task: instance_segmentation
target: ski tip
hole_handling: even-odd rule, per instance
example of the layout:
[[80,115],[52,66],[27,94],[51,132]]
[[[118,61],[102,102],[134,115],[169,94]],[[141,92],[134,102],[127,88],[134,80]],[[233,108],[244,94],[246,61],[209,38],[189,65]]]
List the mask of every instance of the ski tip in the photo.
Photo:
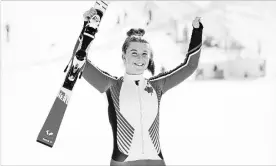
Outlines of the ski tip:
[[106,6],[108,6],[110,2],[111,1],[105,0],[97,0],[99,1],[105,5]]
[[103,13],[105,13],[106,10],[109,4],[109,2],[108,1],[98,0],[97,0],[95,5],[94,8],[99,10]]
[[46,143],[39,140],[36,140],[37,142],[47,146],[51,148],[54,146],[52,145],[50,145]]

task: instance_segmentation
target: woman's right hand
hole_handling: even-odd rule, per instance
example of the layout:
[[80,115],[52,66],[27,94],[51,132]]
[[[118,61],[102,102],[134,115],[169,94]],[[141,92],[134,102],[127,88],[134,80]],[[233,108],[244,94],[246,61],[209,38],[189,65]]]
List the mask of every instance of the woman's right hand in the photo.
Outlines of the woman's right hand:
[[97,12],[93,7],[91,8],[83,14],[84,21],[89,21],[96,13],[97,15]]

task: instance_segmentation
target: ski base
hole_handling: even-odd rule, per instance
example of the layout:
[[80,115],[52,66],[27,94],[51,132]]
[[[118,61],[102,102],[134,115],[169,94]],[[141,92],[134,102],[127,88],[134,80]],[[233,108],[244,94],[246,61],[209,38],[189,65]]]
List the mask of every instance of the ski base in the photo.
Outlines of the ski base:
[[65,73],[69,66],[69,70],[66,75],[65,79],[52,107],[43,125],[42,129],[41,129],[37,138],[37,142],[52,148],[56,140],[58,132],[66,110],[75,84],[79,76],[80,79],[87,59],[86,53],[83,57],[82,54],[75,54],[85,52],[93,39],[94,40],[96,34],[101,20],[108,6],[108,3],[101,0],[95,3],[94,7],[98,14],[89,21],[85,21],[83,29],[75,45],[74,51],[72,56],[69,62],[64,71]]
[[64,115],[66,109],[71,96],[72,91],[69,90],[64,88],[61,88],[50,111],[42,128],[37,138],[37,142],[41,143],[50,147],[52,147],[56,139],[61,123],[63,119]]

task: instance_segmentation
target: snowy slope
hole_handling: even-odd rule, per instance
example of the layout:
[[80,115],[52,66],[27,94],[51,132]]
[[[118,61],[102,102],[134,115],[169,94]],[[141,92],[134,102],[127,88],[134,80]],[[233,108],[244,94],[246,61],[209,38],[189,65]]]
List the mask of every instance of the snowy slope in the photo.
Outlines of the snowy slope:
[[[209,164],[213,165],[218,164],[275,164],[276,145],[274,141],[276,137],[275,119],[276,115],[275,94],[276,94],[275,81],[264,81],[259,80],[242,82],[226,81],[186,82],[165,94],[161,102],[160,137],[163,154],[168,165],[189,165],[193,164],[202,165]],[[1,144],[2,154],[2,164],[24,165],[59,164],[66,165],[70,164],[79,165],[108,165],[112,150],[112,133],[108,118],[106,97],[98,92],[83,80],[79,80],[74,90],[73,95],[67,110],[54,148],[49,148],[35,142],[38,133],[49,111],[64,75],[60,72],[62,63],[57,63],[29,68],[8,75],[4,74],[2,78],[2,110],[1,114],[2,132]],[[45,77],[48,72],[52,73],[50,77]]]

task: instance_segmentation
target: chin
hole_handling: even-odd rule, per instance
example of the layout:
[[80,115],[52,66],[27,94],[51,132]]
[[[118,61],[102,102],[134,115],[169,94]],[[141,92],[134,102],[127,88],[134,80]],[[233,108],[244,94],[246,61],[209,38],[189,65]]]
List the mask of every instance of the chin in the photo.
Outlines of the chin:
[[143,74],[145,70],[144,69],[140,70],[137,70],[136,68],[135,74]]

